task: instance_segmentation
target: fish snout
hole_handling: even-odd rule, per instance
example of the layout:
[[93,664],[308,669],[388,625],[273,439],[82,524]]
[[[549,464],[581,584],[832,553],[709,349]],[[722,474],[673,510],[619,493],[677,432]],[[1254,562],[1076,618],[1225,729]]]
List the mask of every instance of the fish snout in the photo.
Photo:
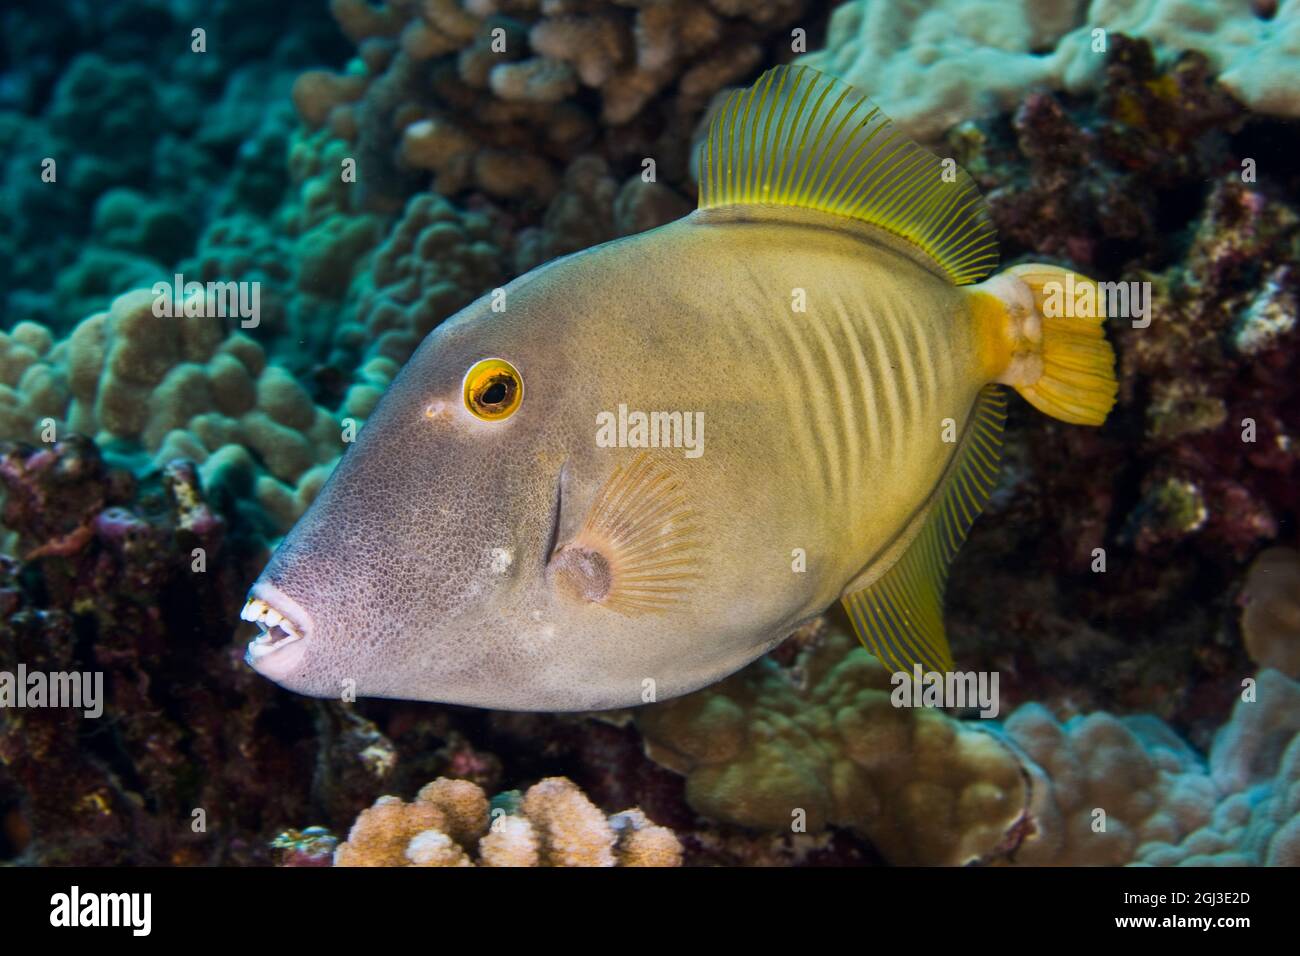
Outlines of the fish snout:
[[248,599],[241,613],[241,619],[256,624],[260,632],[248,643],[244,660],[259,673],[273,681],[282,681],[298,670],[305,657],[311,630],[311,618],[300,605],[274,585],[266,581],[258,581],[250,591]]

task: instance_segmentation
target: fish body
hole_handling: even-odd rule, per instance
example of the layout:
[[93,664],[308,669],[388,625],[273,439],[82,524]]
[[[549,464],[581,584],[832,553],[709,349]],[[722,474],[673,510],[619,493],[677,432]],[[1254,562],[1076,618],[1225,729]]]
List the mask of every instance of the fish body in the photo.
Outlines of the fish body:
[[[1066,330],[1041,316],[1042,286],[1063,270],[1026,266],[973,286],[992,234],[978,207],[965,212],[968,192],[910,187],[920,212],[908,219],[848,206],[852,181],[874,174],[845,159],[875,148],[881,176],[925,166],[920,147],[872,134],[866,100],[815,72],[780,67],[722,113],[704,152],[701,208],[675,223],[549,262],[474,303],[432,332],[394,382],[312,507],[286,539],[251,592],[244,616],[262,626],[248,653],[252,665],[289,688],[328,697],[342,692],[531,710],[600,709],[674,697],[727,676],[840,599],[867,645],[895,666],[950,667],[940,612],[945,568],[992,485],[1004,382],[1057,417],[1098,424],[1113,399],[1112,358],[1095,320]],[[907,186],[886,208],[906,208]],[[849,103],[856,110],[827,135]]]
[[[554,302],[538,303],[537,313],[557,314],[568,304],[579,321],[558,333],[571,347],[576,376],[592,356],[606,369],[637,369],[635,378],[612,374],[603,381],[565,446],[585,453],[582,472],[599,476],[605,450],[591,446],[596,413],[623,404],[635,409],[704,410],[706,454],[688,463],[705,540],[755,560],[729,568],[718,594],[746,593],[762,616],[741,626],[784,629],[825,610],[924,507],[914,490],[936,485],[954,450],[941,439],[945,419],[963,427],[985,378],[966,294],[868,227],[848,230],[818,212],[794,215],[779,207],[747,207],[738,215],[730,210],[701,210],[664,228],[606,245],[542,271],[537,280],[554,289]],[[797,604],[790,606],[792,551],[801,549],[818,570],[806,576]],[[600,277],[588,300],[571,291],[592,276]],[[760,521],[736,521],[738,510],[751,511]],[[709,607],[706,615],[716,621],[724,608]]]

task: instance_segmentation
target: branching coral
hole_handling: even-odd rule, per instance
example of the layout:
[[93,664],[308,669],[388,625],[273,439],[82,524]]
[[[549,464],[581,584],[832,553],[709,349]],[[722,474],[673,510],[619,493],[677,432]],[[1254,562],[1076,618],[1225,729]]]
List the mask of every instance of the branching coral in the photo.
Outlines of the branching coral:
[[[358,0],[335,0],[331,8],[342,29],[359,47],[356,65],[341,76],[314,70],[298,78],[293,98],[305,122],[350,143],[374,189],[387,194],[416,173],[433,174],[434,189],[448,195],[475,188],[497,198],[547,200],[556,191],[563,166],[604,136],[609,155],[667,153],[648,144],[685,144],[691,124],[714,92],[754,71],[763,57],[763,42],[796,21],[804,5],[802,0],[786,0],[778,4],[636,0],[615,5],[548,4],[533,0],[390,0],[377,6]],[[599,90],[599,117],[588,114],[585,89]],[[655,115],[655,99],[675,99],[666,115]]]
[[339,846],[334,859],[337,866],[631,866],[675,866],[681,864],[681,845],[671,830],[650,823],[639,809],[607,817],[570,780],[556,776],[536,783],[519,799],[506,799],[493,811],[483,790],[468,781],[440,778],[425,786],[410,804],[388,795],[357,817],[346,842]]

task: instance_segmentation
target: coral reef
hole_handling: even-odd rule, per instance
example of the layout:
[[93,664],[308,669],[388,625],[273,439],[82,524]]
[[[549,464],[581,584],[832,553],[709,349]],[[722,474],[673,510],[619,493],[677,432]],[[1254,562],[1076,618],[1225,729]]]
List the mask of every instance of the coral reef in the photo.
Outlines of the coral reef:
[[[413,197],[383,243],[376,249],[371,267],[359,295],[356,321],[341,324],[335,336],[336,349],[365,342],[359,365],[376,358],[402,364],[428,332],[441,321],[508,278],[502,267],[503,255],[489,214],[459,210],[440,196],[425,194]],[[349,396],[346,408],[349,414],[365,417],[379,393],[369,389]]]
[[[449,773],[498,789],[527,772],[537,779],[567,768],[599,782],[594,768],[611,752],[590,747],[599,734],[542,717],[523,741],[475,716],[442,708],[371,701],[355,706],[287,695],[243,665],[241,640],[232,640],[246,584],[267,559],[261,532],[243,511],[206,494],[195,465],[179,459],[138,479],[132,469],[112,465],[89,439],[74,434],[50,445],[3,444],[0,449],[4,557],[0,558],[0,671],[102,673],[102,714],[93,718],[65,708],[0,707],[0,861],[30,864],[128,865],[265,864],[319,865],[333,854],[333,836],[379,795]],[[654,832],[625,838],[646,854],[661,846]],[[327,828],[286,831],[305,817],[323,820]],[[615,816],[609,826],[639,831],[647,824]],[[502,760],[489,746],[509,755],[512,776],[503,781]],[[640,771],[617,781],[625,788]]]
[[[955,565],[948,597],[950,633],[961,666],[1015,674],[1009,705],[1036,699],[1065,713],[1150,712],[1180,727],[1202,750],[1233,701],[1235,680],[1251,668],[1236,634],[1232,596],[1250,558],[1295,520],[1300,471],[1293,436],[1298,432],[1294,332],[1267,316],[1284,313],[1293,289],[1300,185],[1285,157],[1294,129],[1247,113],[1224,94],[1201,55],[1189,54],[1161,66],[1145,42],[1112,35],[1103,88],[1084,99],[1029,93],[1011,116],[957,126],[945,144],[983,187],[998,226],[1004,262],[1049,259],[1119,282],[1135,295],[1127,313],[1110,321],[1120,358],[1120,402],[1105,429],[1090,432],[1034,422],[1013,406],[1007,429],[1002,483]],[[1251,325],[1249,358],[1235,343],[1252,314],[1265,320]],[[1145,318],[1133,312],[1147,294]],[[1091,679],[1102,667],[1108,680]]]
[[[312,0],[293,0],[270,7],[255,0],[214,0],[199,18],[185,5],[142,0],[124,0],[111,4],[90,4],[70,15],[58,4],[4,11],[5,83],[0,99],[0,127],[7,150],[0,168],[0,195],[10,216],[0,238],[0,287],[7,316],[40,322],[60,333],[113,296],[170,272],[191,250],[202,225],[215,215],[267,211],[280,201],[286,180],[284,149],[294,115],[287,99],[295,74],[310,63],[339,59],[345,46]],[[196,49],[191,30],[200,25],[206,31],[201,49]]]
[[961,720],[934,709],[900,709],[891,699],[890,673],[843,632],[824,626],[816,630],[788,668],[763,660],[717,686],[639,712],[637,720],[651,758],[686,775],[686,800],[704,817],[769,831],[847,827],[860,831],[892,864],[953,865],[1008,863],[1027,865],[1218,864],[1284,865],[1299,852],[1300,686],[1275,671],[1262,671],[1217,737],[1206,761],[1157,719],[1096,713],[1059,723],[1041,704],[1023,704],[1002,722]]
[[[330,7],[345,34],[358,46],[358,56],[344,72],[309,71],[295,82],[293,100],[303,121],[351,143],[365,178],[368,201],[384,198],[431,173],[433,189],[448,196],[473,188],[498,199],[545,202],[557,191],[564,166],[599,142],[609,160],[659,156],[664,177],[680,181],[690,128],[714,92],[751,74],[767,56],[768,42],[788,42],[787,28],[799,19],[803,1],[709,3],[546,4],[537,0],[429,0],[390,0],[375,7],[360,0],[334,0]],[[590,108],[588,90],[595,92],[598,108]]]
[[1295,786],[1300,770],[1300,686],[1275,671],[1264,671],[1250,684],[1217,736],[1205,761],[1163,724],[1145,716],[1118,718],[1102,713],[1058,723],[1038,705],[1024,705],[1008,718],[1004,732],[1034,761],[1033,776],[1048,785],[1037,785],[1030,817],[1035,827],[1014,856],[1017,863],[1083,865],[1289,865],[1300,850],[1300,805]]
[[336,837],[323,827],[310,827],[301,831],[287,830],[276,837],[271,844],[272,848],[279,851],[278,865],[286,867],[322,867],[332,865],[333,857],[338,842]]
[[[1148,318],[1113,316],[1123,390],[1112,422],[1089,433],[1011,411],[1003,481],[952,572],[948,624],[961,668],[1001,674],[1002,719],[892,707],[888,673],[834,623],[808,627],[764,660],[712,689],[627,714],[552,717],[373,701],[321,702],[287,695],[243,666],[236,611],[271,542],[296,520],[421,337],[458,309],[540,262],[673,220],[692,208],[691,145],[718,94],[797,54],[796,29],[815,47],[829,10],[808,0],[332,0],[204,3],[208,51],[190,49],[194,4],[128,1],[1,12],[0,193],[9,217],[0,239],[0,440],[0,666],[105,673],[102,718],[57,709],[0,709],[0,863],[386,865],[1300,864],[1300,713],[1295,550],[1300,491],[1297,301],[1300,296],[1300,132],[1280,117],[1300,116],[1300,1],[845,2],[834,10],[825,47],[801,60],[858,82],[905,128],[967,167],[990,202],[1004,262],[1054,260],[1106,280],[1149,284]],[[248,329],[204,297],[200,316],[155,317],[153,285],[185,281],[256,284],[261,314]]]
[[439,778],[421,789],[411,804],[386,795],[359,816],[335,854],[336,866],[458,866],[517,867],[542,866],[678,866],[682,857],[682,847],[670,829],[650,823],[640,810],[634,809],[607,817],[568,778],[556,777],[540,781],[522,794],[506,794],[490,802],[483,789],[467,781]]
[[1027,784],[1015,755],[993,736],[972,725],[960,725],[935,710],[907,711],[892,706],[890,672],[843,633],[824,633],[790,671],[763,661],[711,689],[638,712],[637,721],[652,759],[687,774],[687,800],[696,811],[709,818],[767,830],[819,831],[830,825],[859,829],[891,862],[962,865],[997,853],[1019,822],[1028,801]]
[[1026,93],[1038,87],[1080,94],[1100,82],[1109,36],[1123,34],[1147,39],[1170,54],[1194,49],[1205,55],[1226,89],[1257,112],[1300,117],[1300,2],[1258,4],[1243,0],[1207,4],[1196,0],[1000,0],[879,3],[851,0],[835,9],[824,49],[801,57],[800,62],[859,84],[903,127],[922,140],[934,139],[963,120],[1014,108]]
[[[262,346],[237,328],[225,334],[213,299],[208,295],[197,315],[176,317],[155,315],[156,294],[147,289],[118,296],[108,311],[86,318],[66,339],[55,343],[45,328],[26,322],[0,341],[5,419],[0,420],[0,437],[37,441],[45,431],[54,436],[72,433],[92,435],[103,448],[129,454],[137,449],[150,456],[155,467],[181,456],[200,463],[205,486],[253,495],[276,529],[285,530],[309,503],[344,447],[342,426],[329,412],[316,406],[302,386],[282,368],[268,364]],[[376,376],[396,370],[369,368],[365,372]]]
[[[3,525],[15,539],[6,549],[24,560],[3,559],[4,620],[0,622],[0,669],[13,673],[19,664],[46,671],[101,671],[104,675],[103,725],[113,730],[94,734],[80,712],[57,708],[0,708],[0,801],[21,811],[24,858],[45,863],[192,863],[255,860],[260,853],[245,835],[263,814],[286,815],[299,800],[275,781],[309,771],[282,742],[259,737],[251,731],[275,702],[240,668],[237,654],[221,632],[235,624],[230,597],[241,588],[237,542],[230,542],[225,521],[206,506],[192,465],[168,467],[161,482],[140,484],[126,471],[107,469],[91,442],[75,436],[36,451],[7,446],[0,457],[0,477],[5,493]],[[207,811],[204,831],[191,828],[195,808]],[[222,623],[218,631],[203,626],[204,620]]]

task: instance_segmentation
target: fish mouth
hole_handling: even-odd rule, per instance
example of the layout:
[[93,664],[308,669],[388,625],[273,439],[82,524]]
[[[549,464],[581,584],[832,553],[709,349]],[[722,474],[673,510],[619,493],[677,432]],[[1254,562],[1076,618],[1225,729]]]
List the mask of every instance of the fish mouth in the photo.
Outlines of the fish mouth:
[[241,619],[259,626],[259,634],[248,643],[244,660],[258,672],[272,679],[279,679],[291,673],[301,662],[306,650],[306,638],[309,634],[308,617],[299,605],[277,588],[265,582],[258,582],[254,586],[240,615]]

